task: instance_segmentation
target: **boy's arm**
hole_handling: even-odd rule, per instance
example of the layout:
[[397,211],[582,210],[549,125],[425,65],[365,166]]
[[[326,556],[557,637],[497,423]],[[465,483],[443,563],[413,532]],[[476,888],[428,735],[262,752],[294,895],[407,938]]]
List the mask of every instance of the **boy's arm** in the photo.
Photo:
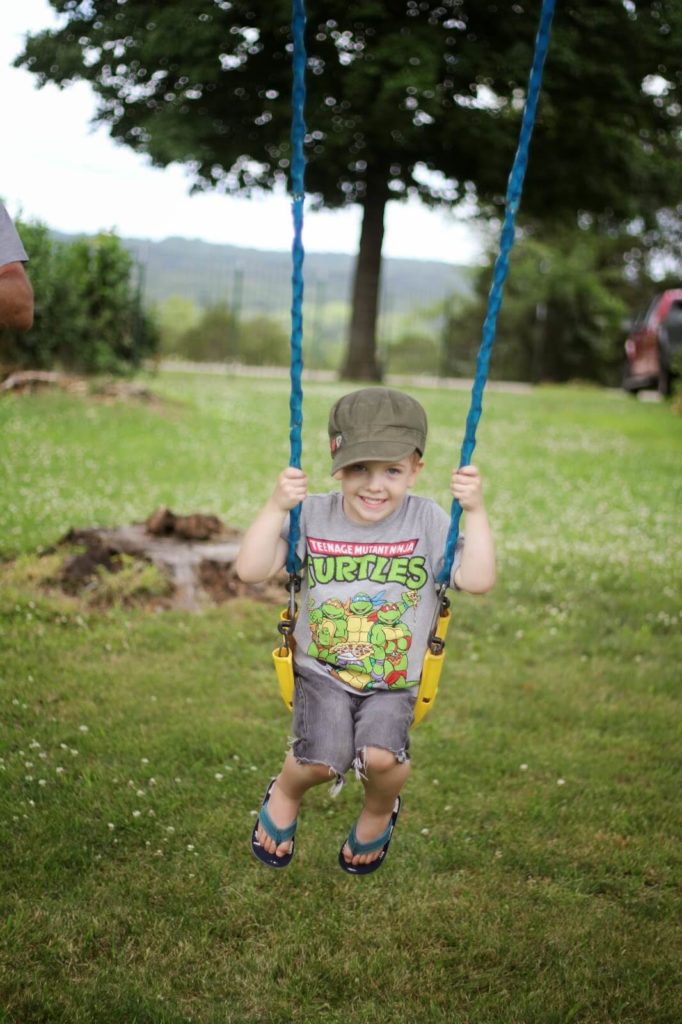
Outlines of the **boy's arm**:
[[279,476],[274,491],[244,535],[237,557],[235,565],[238,576],[242,581],[251,583],[260,582],[272,576],[285,565],[287,552],[287,543],[280,535],[288,513],[307,496],[307,478],[303,470],[288,467]]
[[466,514],[466,536],[460,563],[455,571],[454,582],[459,589],[472,593],[484,593],[491,589],[496,580],[496,566],[494,542],[483,498],[480,474],[475,466],[466,466],[452,472],[451,491],[453,497],[457,498]]

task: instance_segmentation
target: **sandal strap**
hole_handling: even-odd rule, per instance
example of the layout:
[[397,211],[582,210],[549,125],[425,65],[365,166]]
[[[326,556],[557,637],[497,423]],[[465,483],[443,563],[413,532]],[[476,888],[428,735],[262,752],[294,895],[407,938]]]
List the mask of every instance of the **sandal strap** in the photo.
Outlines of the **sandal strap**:
[[296,832],[297,824],[297,819],[291,825],[281,829],[276,826],[264,805],[260,811],[258,820],[271,840],[279,846],[283,843],[291,840]]
[[389,840],[393,830],[394,823],[392,818],[385,831],[373,841],[362,843],[357,840],[355,823],[347,840],[348,846],[353,856],[372,853],[383,848]]

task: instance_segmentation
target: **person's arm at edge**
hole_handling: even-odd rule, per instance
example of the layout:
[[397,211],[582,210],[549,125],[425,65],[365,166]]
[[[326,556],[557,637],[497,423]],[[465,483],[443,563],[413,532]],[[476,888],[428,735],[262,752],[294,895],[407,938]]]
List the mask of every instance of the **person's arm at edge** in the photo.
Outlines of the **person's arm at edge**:
[[280,534],[288,513],[307,496],[307,477],[302,470],[288,466],[279,476],[274,491],[244,535],[235,564],[237,574],[243,582],[254,583],[267,579],[280,570],[286,562],[287,544]]
[[492,588],[496,579],[496,562],[494,541],[483,498],[480,474],[475,466],[467,466],[453,472],[451,484],[451,492],[459,501],[466,515],[465,532],[465,540],[460,563],[454,574],[455,585],[461,590],[475,594],[484,594]]
[[33,323],[34,303],[32,287],[21,262],[10,262],[0,267],[0,328],[17,329],[23,331],[29,330]]

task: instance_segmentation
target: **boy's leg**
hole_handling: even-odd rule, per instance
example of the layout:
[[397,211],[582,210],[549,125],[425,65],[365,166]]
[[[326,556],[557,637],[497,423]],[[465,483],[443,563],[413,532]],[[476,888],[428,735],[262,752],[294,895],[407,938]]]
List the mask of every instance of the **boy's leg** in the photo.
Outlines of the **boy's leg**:
[[[268,804],[268,812],[274,824],[279,828],[286,828],[297,818],[302,798],[310,787],[335,779],[335,772],[324,764],[300,764],[290,752],[286,758],[282,769],[271,792]],[[289,853],[291,846],[291,840],[278,845],[267,834],[260,824],[258,830],[258,842],[269,853],[282,857]]]
[[[352,707],[352,696],[331,682],[312,681],[297,676],[294,700],[293,733],[296,738],[272,790],[268,804],[268,812],[275,826],[285,828],[296,820],[303,795],[310,788],[344,775],[351,763],[355,753]],[[266,851],[282,858],[291,850],[291,840],[277,845],[259,824],[257,836],[259,842]]]
[[[410,761],[399,762],[390,750],[380,748],[368,747],[364,753],[363,783],[365,790],[365,798],[363,808],[355,826],[357,840],[361,843],[366,843],[378,838],[387,829],[396,800],[410,773]],[[353,856],[346,843],[343,849],[343,856],[348,863],[357,864],[369,864],[379,857],[381,849],[372,853]]]
[[[365,788],[365,798],[363,808],[355,826],[357,840],[361,843],[368,843],[380,837],[388,826],[395,803],[409,775],[409,730],[414,714],[416,692],[412,690],[379,690],[364,698],[356,718],[355,737],[356,759],[354,763]],[[343,848],[343,856],[349,864],[367,864],[376,860],[382,851],[352,856],[347,844]]]

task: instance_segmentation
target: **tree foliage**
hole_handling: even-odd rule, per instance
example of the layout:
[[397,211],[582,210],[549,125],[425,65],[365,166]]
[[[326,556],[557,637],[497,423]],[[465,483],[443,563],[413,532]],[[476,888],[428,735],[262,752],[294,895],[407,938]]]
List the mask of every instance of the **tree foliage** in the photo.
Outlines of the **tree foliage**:
[[[308,0],[307,187],[320,205],[362,204],[364,215],[347,373],[377,376],[374,342],[385,204],[415,193],[428,203],[454,204],[475,198],[485,212],[500,206],[516,141],[532,51],[539,4],[500,4],[478,0],[354,0],[344,5]],[[192,169],[196,186],[244,193],[256,188],[270,189],[285,178],[289,164],[290,78],[289,0],[254,6],[241,0],[192,0],[162,4],[146,0],[50,0],[63,17],[62,26],[30,36],[19,62],[45,82],[89,81],[98,97],[98,120],[109,125],[112,136],[163,166],[179,161]],[[568,0],[558,6],[523,207],[528,217],[572,221],[582,212],[607,225],[640,217],[643,225],[653,223],[658,209],[679,201],[681,117],[679,44],[682,10],[678,0]]]
[[[657,285],[647,276],[627,278],[632,237],[626,235],[602,236],[593,231],[562,230],[541,238],[531,237],[520,240],[513,253],[503,306],[500,313],[491,367],[491,377],[537,382],[579,379],[614,385],[620,383],[625,321],[654,294]],[[449,375],[473,375],[484,317],[491,274],[489,266],[480,272],[473,301],[449,315],[445,326],[442,371]]]
[[133,260],[114,234],[102,234],[93,239],[81,239],[71,243],[61,243],[54,240],[45,225],[18,221],[17,227],[29,257],[27,269],[35,295],[35,313],[33,327],[27,332],[6,331],[0,335],[0,361],[3,365],[36,368],[58,367],[83,373],[122,372],[135,367],[156,349],[157,335],[154,323],[142,307],[139,289],[133,278]]
[[[238,318],[226,303],[220,303],[204,310],[191,325],[178,332],[173,331],[169,333],[163,328],[164,314],[160,314],[161,322],[162,348],[168,354],[202,362],[239,362],[249,365],[281,366],[287,364],[289,357],[288,335],[277,321],[268,317]],[[169,300],[173,308],[177,308],[177,301]]]

